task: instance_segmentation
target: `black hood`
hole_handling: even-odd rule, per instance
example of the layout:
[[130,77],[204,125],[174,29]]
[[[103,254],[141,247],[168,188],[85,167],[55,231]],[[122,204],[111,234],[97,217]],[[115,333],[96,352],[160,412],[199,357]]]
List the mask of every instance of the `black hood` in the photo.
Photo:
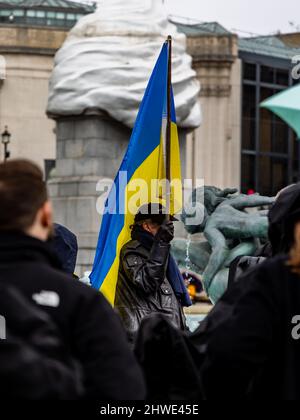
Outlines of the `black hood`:
[[269,213],[269,239],[271,243],[273,255],[289,252],[294,242],[294,224],[300,220],[300,183],[293,185],[282,191],[271,209]]
[[65,227],[56,223],[54,226],[54,234],[53,243],[54,249],[62,265],[62,270],[69,274],[74,274],[76,265],[78,249],[77,237],[69,230]]
[[60,261],[54,251],[53,247],[50,243],[44,242],[20,232],[0,232],[0,265],[5,264],[16,264],[22,262],[32,262],[43,261],[49,264],[54,268],[61,270],[62,268]]

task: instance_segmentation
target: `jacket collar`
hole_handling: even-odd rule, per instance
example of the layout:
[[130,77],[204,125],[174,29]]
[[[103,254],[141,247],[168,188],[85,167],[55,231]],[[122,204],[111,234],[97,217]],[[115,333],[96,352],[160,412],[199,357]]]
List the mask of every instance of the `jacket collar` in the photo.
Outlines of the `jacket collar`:
[[44,242],[29,236],[22,233],[4,232],[0,232],[0,265],[13,263],[26,262],[46,262],[54,268],[61,269],[61,264],[52,247],[51,242]]
[[150,251],[153,245],[155,237],[150,233],[146,231],[141,227],[138,225],[137,225],[133,227],[132,234],[132,238],[133,240],[137,240],[139,242],[149,251]]

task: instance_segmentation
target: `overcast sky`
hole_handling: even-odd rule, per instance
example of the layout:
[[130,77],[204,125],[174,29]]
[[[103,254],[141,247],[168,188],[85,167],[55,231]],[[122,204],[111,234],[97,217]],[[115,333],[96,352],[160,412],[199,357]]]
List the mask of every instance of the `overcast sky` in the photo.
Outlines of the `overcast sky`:
[[289,25],[290,21],[298,25],[300,30],[300,0],[294,0],[225,0],[165,0],[165,4],[171,14],[197,19],[200,21],[217,21],[230,30],[236,30],[249,32],[257,34],[266,34],[273,33],[279,30],[283,32],[292,32],[296,29]]

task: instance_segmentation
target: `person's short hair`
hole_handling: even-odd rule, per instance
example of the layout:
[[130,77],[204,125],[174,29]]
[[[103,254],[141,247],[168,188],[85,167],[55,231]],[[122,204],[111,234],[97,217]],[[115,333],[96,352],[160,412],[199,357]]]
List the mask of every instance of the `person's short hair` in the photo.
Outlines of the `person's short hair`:
[[43,178],[43,173],[37,165],[27,160],[13,160],[0,164],[0,231],[24,231],[32,226],[39,210],[45,203],[48,199],[47,189],[46,184]]

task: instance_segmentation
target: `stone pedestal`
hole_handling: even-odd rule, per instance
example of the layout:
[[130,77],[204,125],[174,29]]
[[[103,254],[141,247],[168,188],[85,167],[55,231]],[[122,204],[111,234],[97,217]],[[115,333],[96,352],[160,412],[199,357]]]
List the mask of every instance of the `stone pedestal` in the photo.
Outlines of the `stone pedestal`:
[[197,73],[197,77],[201,82],[200,102],[203,114],[203,123],[195,132],[190,142],[189,152],[191,164],[193,168],[192,174],[195,178],[204,179],[206,185],[213,185],[220,188],[233,187],[240,188],[241,157],[241,122],[242,74],[241,61],[238,57],[238,37],[234,34],[228,32],[220,33],[209,32],[193,36],[187,38],[188,53],[193,57],[193,68]]
[[[77,274],[81,275],[86,271],[91,271],[101,223],[101,216],[97,213],[96,206],[100,193],[96,191],[97,183],[104,178],[114,179],[124,156],[130,138],[131,130],[105,115],[93,115],[77,116],[57,119],[56,133],[57,137],[57,155],[56,168],[48,184],[50,194],[54,207],[55,221],[67,227],[77,235],[79,247],[79,251],[77,263]],[[181,132],[180,137],[182,152],[182,161],[185,162],[185,132]]]
[[96,191],[97,182],[103,178],[114,179],[126,150],[130,136],[129,129],[106,116],[100,115],[91,115],[82,117],[61,118],[57,120],[57,155],[56,168],[48,184],[50,196],[54,206],[55,221],[67,227],[77,235],[79,247],[77,274],[82,275],[84,271],[91,270],[101,222],[101,217],[96,210],[96,203],[100,193]]

